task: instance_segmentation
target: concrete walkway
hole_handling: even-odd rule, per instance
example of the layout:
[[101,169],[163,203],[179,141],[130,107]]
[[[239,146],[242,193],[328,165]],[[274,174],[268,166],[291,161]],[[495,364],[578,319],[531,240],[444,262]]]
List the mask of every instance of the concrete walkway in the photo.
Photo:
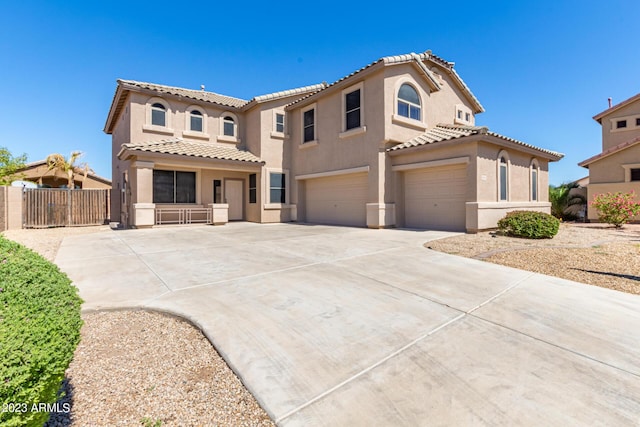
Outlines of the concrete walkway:
[[279,426],[432,425],[640,425],[640,297],[487,263],[430,251],[421,244],[449,233],[400,230],[374,230],[321,226],[235,223],[220,227],[177,227],[109,232],[65,238],[55,261],[73,279],[85,301],[84,309],[139,307],[161,310],[184,316],[199,326]]

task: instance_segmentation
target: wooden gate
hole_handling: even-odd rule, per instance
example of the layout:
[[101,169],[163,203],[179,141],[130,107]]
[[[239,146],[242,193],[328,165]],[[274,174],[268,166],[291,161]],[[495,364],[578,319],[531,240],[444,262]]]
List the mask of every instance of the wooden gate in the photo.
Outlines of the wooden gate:
[[23,199],[23,228],[40,228],[70,226],[103,225],[109,222],[109,196],[110,190],[106,189],[25,189]]

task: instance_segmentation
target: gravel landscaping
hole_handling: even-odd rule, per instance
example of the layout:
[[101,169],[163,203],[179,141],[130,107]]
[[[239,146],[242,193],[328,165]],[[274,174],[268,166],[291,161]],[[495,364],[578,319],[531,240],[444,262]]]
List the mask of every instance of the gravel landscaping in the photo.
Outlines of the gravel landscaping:
[[620,230],[603,224],[576,224],[564,223],[555,238],[537,240],[516,238],[501,235],[494,231],[460,235],[427,243],[425,247],[443,252],[486,261],[517,268],[640,295],[640,225],[636,224],[627,225]]
[[[128,310],[84,313],[81,340],[68,369],[63,389],[67,395],[58,402],[71,404],[71,413],[53,413],[46,427],[69,426],[156,426],[160,420],[162,426],[274,426],[273,422],[224,361],[199,329],[180,319],[159,313]],[[53,261],[63,238],[72,235],[101,232],[108,232],[109,228],[105,227],[60,228],[29,230],[14,230],[3,232],[4,236],[21,243]]]

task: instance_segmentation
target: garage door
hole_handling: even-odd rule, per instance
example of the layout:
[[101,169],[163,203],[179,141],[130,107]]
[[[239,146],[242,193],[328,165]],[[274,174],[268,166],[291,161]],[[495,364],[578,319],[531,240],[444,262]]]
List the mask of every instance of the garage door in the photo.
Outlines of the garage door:
[[306,221],[312,223],[355,226],[366,226],[367,180],[367,173],[361,174],[352,174],[306,180]]
[[405,190],[405,226],[411,228],[459,231],[465,231],[466,217],[467,169],[466,165],[452,166],[413,170],[405,172],[404,186]]

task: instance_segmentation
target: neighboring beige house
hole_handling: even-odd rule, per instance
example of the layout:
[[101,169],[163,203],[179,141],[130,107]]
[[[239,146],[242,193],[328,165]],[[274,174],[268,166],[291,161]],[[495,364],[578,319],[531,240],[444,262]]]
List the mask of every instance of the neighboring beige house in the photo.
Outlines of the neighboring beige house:
[[174,222],[186,222],[210,211],[208,222],[223,223],[229,220],[244,220],[263,223],[292,221],[377,228],[388,227],[474,231],[496,227],[496,222],[510,210],[524,209],[548,212],[548,163],[562,158],[562,154],[536,147],[475,126],[475,115],[485,110],[449,63],[429,52],[384,57],[331,84],[319,84],[256,97],[248,101],[212,93],[119,79],[104,130],[113,140],[113,176],[112,218],[126,226],[145,227],[163,222],[172,215]]
[[[634,191],[640,197],[640,93],[609,108],[593,117],[602,127],[602,152],[578,164],[589,169],[589,178],[587,188],[589,202],[597,194],[611,192],[627,192]],[[588,209],[588,220],[598,220],[598,214],[596,209]],[[639,216],[634,220],[640,220]]]
[[[24,168],[16,173],[21,175],[23,180],[30,181],[53,188],[66,187],[68,183],[68,178],[66,174],[58,170],[49,170],[47,164],[46,160],[42,160],[26,164]],[[93,173],[88,173],[85,178],[84,171],[78,168],[74,180],[75,188],[88,189],[111,189],[111,181],[105,178],[99,176]]]

